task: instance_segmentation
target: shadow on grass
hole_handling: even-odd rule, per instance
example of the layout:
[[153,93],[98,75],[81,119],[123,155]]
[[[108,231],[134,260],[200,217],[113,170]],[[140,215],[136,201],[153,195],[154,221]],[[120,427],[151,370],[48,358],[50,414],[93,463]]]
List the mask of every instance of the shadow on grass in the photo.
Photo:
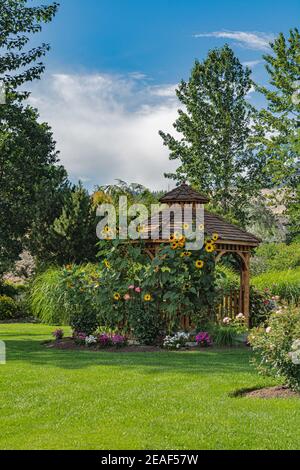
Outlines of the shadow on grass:
[[166,351],[141,353],[139,352],[121,352],[98,351],[100,352],[75,350],[76,351],[64,351],[53,349],[49,349],[39,341],[24,339],[6,341],[7,355],[8,363],[12,361],[21,361],[45,367],[55,367],[67,369],[79,369],[97,366],[136,369],[142,368],[143,372],[154,373],[177,372],[181,374],[197,373],[224,374],[246,373],[249,372],[249,361],[250,351],[245,349],[221,350],[213,350],[215,349],[197,351],[169,352]]

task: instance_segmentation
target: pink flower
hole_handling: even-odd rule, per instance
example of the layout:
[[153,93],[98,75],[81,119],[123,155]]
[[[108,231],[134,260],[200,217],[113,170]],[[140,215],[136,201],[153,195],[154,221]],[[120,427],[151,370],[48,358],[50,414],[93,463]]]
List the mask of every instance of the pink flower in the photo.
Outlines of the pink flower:
[[135,290],[136,293],[141,293],[142,289],[139,287],[138,286]]
[[129,294],[125,294],[124,299],[125,301],[129,301],[131,298]]
[[133,285],[131,285],[127,288],[130,290],[134,290],[135,288],[135,286]]

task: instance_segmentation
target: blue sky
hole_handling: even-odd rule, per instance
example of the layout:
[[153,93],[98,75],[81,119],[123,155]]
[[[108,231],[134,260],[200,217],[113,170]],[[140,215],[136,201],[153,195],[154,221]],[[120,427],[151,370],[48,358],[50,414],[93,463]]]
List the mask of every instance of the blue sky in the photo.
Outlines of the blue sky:
[[[169,186],[160,175],[171,168],[167,152],[162,146],[157,133],[158,129],[171,130],[178,106],[173,90],[181,78],[187,78],[195,58],[203,59],[212,47],[221,47],[226,41],[230,44],[242,62],[251,65],[254,79],[262,84],[266,79],[262,58],[267,49],[268,40],[280,32],[288,33],[289,29],[300,23],[300,1],[292,0],[287,2],[266,0],[249,2],[238,0],[216,0],[211,2],[196,0],[60,0],[61,7],[53,23],[45,27],[42,34],[35,40],[50,42],[52,49],[46,60],[47,70],[42,82],[33,86],[32,100],[40,109],[42,118],[49,121],[53,128],[62,160],[74,181],[81,177],[89,188],[98,183],[108,183],[119,177],[133,181],[140,181],[154,188]],[[255,103],[260,103],[253,93],[249,98]]]

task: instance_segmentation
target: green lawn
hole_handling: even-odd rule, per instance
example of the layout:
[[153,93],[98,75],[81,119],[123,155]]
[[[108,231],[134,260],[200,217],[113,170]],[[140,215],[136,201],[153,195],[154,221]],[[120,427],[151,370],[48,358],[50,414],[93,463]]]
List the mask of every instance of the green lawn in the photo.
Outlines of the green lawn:
[[39,343],[50,338],[51,326],[26,325],[0,325],[0,339],[6,342],[8,353],[7,365],[0,365],[1,418],[0,423],[0,449],[218,449],[300,449],[300,403],[299,399],[279,400],[264,400],[245,398],[231,398],[230,393],[241,388],[274,384],[272,380],[259,377],[254,369],[249,365],[250,351],[246,350],[160,353],[124,353],[59,351],[47,349]]

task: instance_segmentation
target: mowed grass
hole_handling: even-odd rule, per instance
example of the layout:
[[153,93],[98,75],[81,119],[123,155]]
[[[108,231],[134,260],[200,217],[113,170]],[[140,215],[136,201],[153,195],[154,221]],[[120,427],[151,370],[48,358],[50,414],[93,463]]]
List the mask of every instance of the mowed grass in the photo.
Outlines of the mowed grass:
[[300,449],[300,400],[231,398],[230,394],[238,389],[274,385],[273,381],[258,376],[255,370],[249,364],[251,353],[247,349],[218,351],[214,349],[196,352],[126,353],[48,350],[40,342],[49,339],[53,328],[40,325],[0,325],[0,339],[7,343],[7,365],[0,365],[1,418],[0,423],[0,449],[75,449],[124,450],[147,449]]

